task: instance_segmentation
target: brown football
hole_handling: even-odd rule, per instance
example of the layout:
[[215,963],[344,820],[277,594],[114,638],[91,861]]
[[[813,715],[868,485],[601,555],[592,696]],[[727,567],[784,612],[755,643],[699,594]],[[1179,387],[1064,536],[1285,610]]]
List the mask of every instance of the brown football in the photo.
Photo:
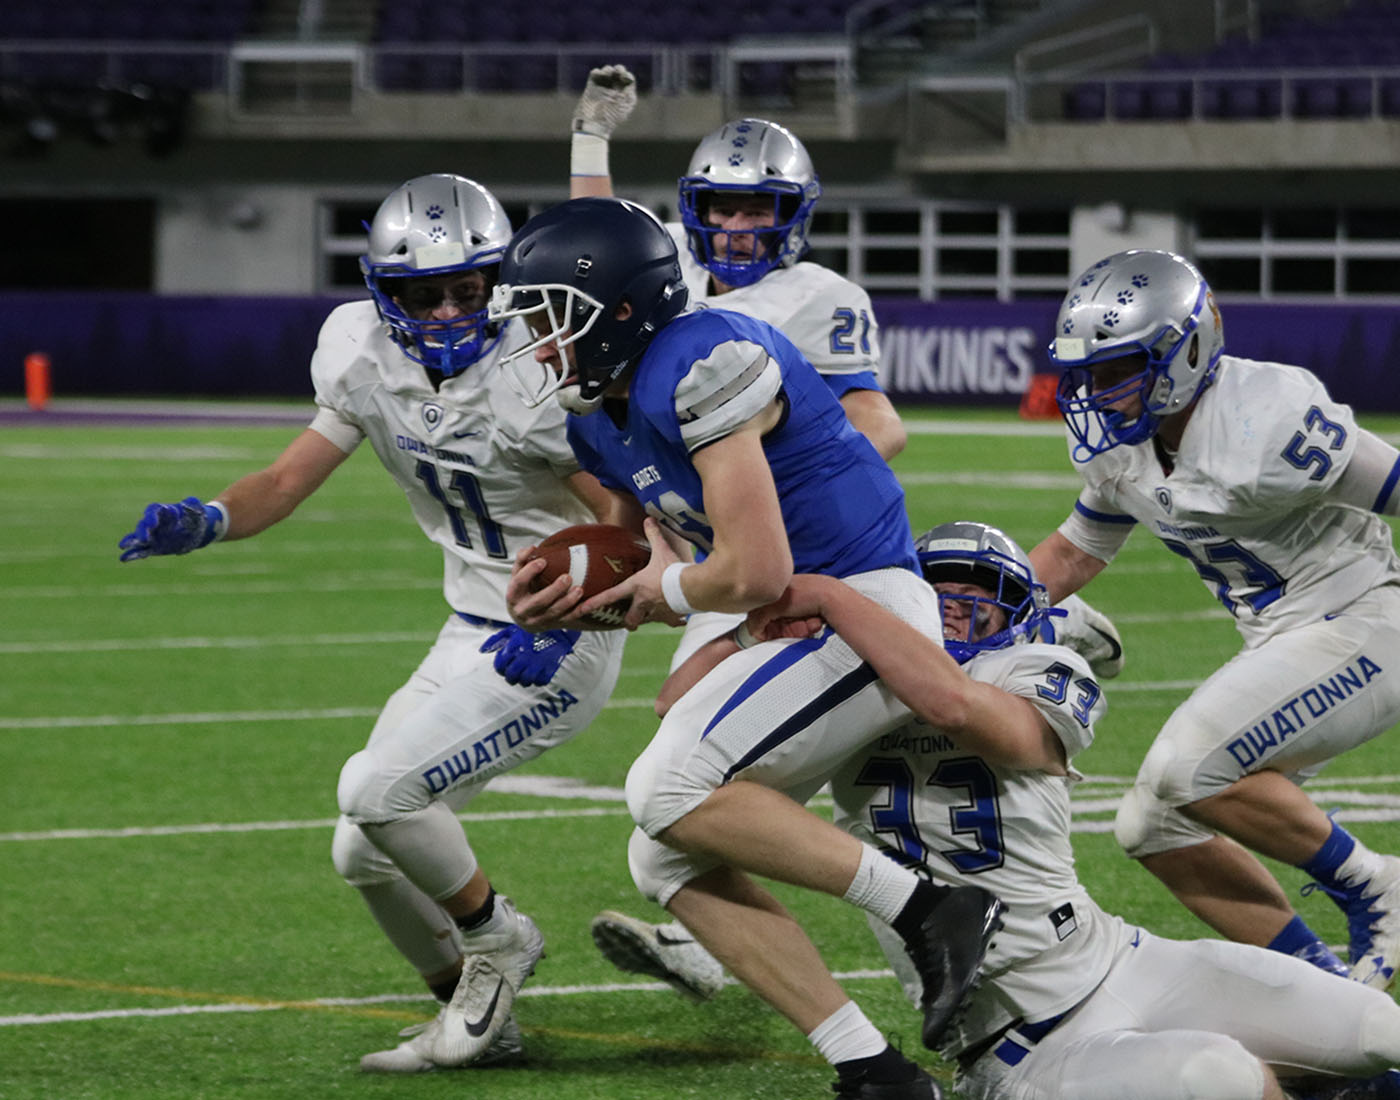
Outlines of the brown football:
[[[545,558],[547,565],[534,581],[532,590],[542,589],[562,574],[569,574],[573,584],[583,588],[585,600],[605,591],[645,567],[650,559],[650,547],[644,538],[621,526],[602,524],[585,524],[568,527],[544,539],[527,560]],[[601,630],[621,628],[629,600],[608,605],[585,616],[585,621]]]

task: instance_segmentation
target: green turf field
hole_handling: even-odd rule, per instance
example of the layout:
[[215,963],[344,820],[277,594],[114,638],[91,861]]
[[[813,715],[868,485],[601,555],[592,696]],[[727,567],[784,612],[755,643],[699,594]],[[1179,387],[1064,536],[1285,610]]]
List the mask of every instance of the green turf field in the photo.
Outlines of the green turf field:
[[[418,661],[443,620],[439,552],[425,541],[367,446],[290,520],[254,540],[120,566],[115,545],[149,501],[213,495],[236,477],[273,459],[296,428],[83,426],[0,428],[0,962],[0,1097],[10,1100],[491,1096],[494,1100],[647,1100],[688,1096],[798,1100],[826,1095],[832,1075],[797,1034],[738,986],[703,1007],[615,972],[594,952],[586,926],[600,907],[650,911],[635,895],[624,860],[629,824],[620,790],[628,763],[653,732],[650,705],[673,644],[668,631],[648,627],[631,638],[619,690],[597,727],[521,770],[473,804],[466,826],[492,880],[538,920],[549,951],[517,1007],[529,1057],[525,1065],[396,1079],[361,1076],[358,1056],[395,1043],[397,1029],[432,1013],[419,981],[379,935],[355,893],[332,871],[328,855],[339,765],[363,743],[378,707]],[[1172,705],[1238,647],[1233,626],[1187,565],[1139,533],[1085,595],[1119,623],[1128,657],[1094,747],[1076,761],[1090,779],[1079,790],[1075,840],[1083,878],[1107,907],[1170,936],[1205,931],[1114,846],[1113,805]],[[932,417],[910,410],[911,444],[897,461],[916,531],[951,518],[986,519],[1031,546],[1064,517],[1077,486],[1054,425],[1025,426],[1007,414]],[[836,901],[779,889],[876,1023],[918,1053],[918,1025],[856,912]],[[1400,751],[1393,732],[1336,763],[1312,789],[1370,845],[1400,852]],[[1343,921],[1317,893],[1296,904],[1330,943],[1344,941]],[[1400,417],[1363,421],[1396,442]],[[1302,876],[1284,867],[1279,875],[1295,893]]]

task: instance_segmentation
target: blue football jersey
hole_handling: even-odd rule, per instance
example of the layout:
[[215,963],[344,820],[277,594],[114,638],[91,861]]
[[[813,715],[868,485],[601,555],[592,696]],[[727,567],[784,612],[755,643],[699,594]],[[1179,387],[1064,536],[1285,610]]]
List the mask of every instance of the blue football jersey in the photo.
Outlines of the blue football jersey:
[[852,428],[832,391],[787,338],[767,323],[719,308],[683,314],[664,328],[645,353],[631,380],[624,424],[615,424],[608,410],[568,418],[569,439],[582,466],[609,487],[635,495],[649,513],[706,552],[713,546],[713,531],[703,510],[702,484],[689,456],[755,417],[780,393],[786,398],[787,414],[762,440],[774,479],[796,571],[844,576],[885,567],[918,568],[902,490],[891,470],[865,437]]

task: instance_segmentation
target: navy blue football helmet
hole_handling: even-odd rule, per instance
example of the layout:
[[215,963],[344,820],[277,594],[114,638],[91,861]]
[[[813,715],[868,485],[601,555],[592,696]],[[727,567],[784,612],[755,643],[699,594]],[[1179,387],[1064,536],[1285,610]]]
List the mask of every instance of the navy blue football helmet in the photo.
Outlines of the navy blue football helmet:
[[[966,604],[967,628],[964,638],[945,638],[945,650],[961,664],[979,653],[1035,639],[1045,642],[1056,641],[1051,616],[1063,616],[1065,612],[1049,608],[1046,589],[1036,579],[1027,553],[1003,531],[983,523],[962,521],[942,524],[920,535],[915,541],[921,571],[928,584],[951,583],[979,586],[986,595],[939,592],[939,602],[946,622],[950,603]],[[989,630],[994,608],[1004,613],[1005,621],[997,630]]]
[[[517,316],[525,318],[537,339],[505,358],[524,403],[533,408],[553,394],[568,411],[585,414],[597,408],[606,391],[630,372],[658,331],[683,311],[688,299],[674,241],[654,215],[636,203],[614,198],[589,197],[570,200],[530,219],[512,238],[501,263],[500,277],[489,306],[489,317],[498,323]],[[564,361],[562,372],[535,360],[533,351],[553,343]],[[629,310],[625,318],[616,316],[624,304]]]
[[495,279],[498,263],[511,234],[509,219],[497,199],[484,186],[456,174],[440,173],[413,178],[394,190],[380,205],[369,228],[368,249],[359,264],[385,326],[409,358],[450,378],[487,355],[500,339],[500,327],[488,322],[485,308],[472,310],[450,320],[417,319],[404,309],[404,289],[414,279],[480,271],[488,293]]

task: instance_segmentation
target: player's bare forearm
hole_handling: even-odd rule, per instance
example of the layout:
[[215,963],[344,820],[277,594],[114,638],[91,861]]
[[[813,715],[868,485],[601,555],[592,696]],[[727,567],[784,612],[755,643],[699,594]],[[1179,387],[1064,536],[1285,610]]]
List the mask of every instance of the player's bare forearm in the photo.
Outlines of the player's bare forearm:
[[224,541],[251,537],[289,516],[298,505],[316,491],[348,455],[316,431],[305,429],[270,466],[236,480],[215,498],[226,507],[229,519]]
[[852,426],[867,438],[887,462],[904,450],[907,443],[907,432],[898,414],[886,395],[878,390],[852,390],[842,395],[840,401]]
[[1057,603],[1068,595],[1078,591],[1107,566],[1106,562],[1078,548],[1056,530],[1028,553],[1037,579],[1045,585],[1051,604]]
[[761,620],[789,620],[816,615],[826,621],[859,656],[871,665],[890,689],[918,718],[953,735],[963,747],[997,764],[1062,772],[1064,753],[1043,719],[1028,702],[989,684],[973,680],[937,642],[836,578],[799,574],[778,603],[750,617],[750,626],[765,639],[776,635]]
[[702,646],[669,675],[659,692],[654,707],[656,715],[662,718],[678,699],[724,659],[739,651],[740,647],[729,633],[709,642]]

